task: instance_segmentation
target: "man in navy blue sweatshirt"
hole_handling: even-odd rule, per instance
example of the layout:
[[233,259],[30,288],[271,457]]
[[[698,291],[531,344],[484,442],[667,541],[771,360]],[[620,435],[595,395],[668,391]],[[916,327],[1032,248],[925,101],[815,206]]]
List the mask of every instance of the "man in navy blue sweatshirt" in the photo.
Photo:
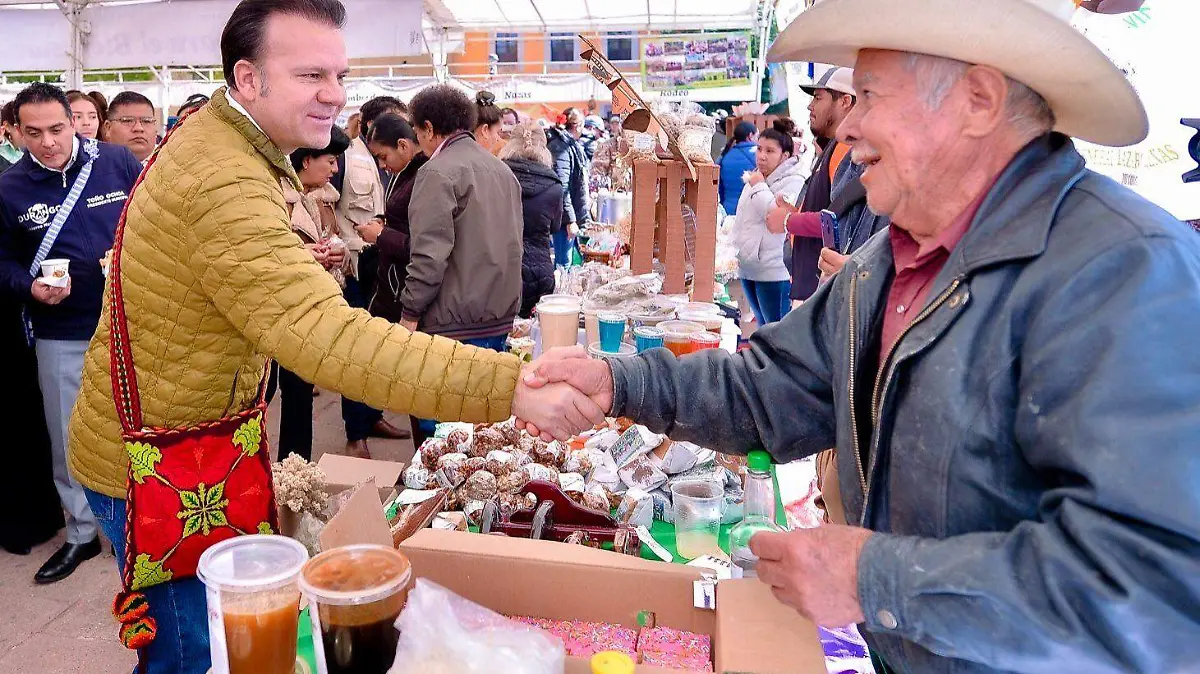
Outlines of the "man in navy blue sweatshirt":
[[[105,283],[100,261],[111,247],[122,207],[142,167],[129,149],[84,138],[76,134],[66,94],[54,86],[38,83],[23,89],[14,100],[18,125],[28,150],[14,166],[0,175],[0,290],[25,302],[35,344],[44,409],[51,441],[55,485],[67,516],[67,542],[36,573],[36,583],[52,583],[69,575],[83,562],[100,553],[97,525],[80,484],[68,472],[66,456],[68,422],[80,387],[84,354],[100,317]],[[69,260],[66,279],[42,279],[42,261]]]

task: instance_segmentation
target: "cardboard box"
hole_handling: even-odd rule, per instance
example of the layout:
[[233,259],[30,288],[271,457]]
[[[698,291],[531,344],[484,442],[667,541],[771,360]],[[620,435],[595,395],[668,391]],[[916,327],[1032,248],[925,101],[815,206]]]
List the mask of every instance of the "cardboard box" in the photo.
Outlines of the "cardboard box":
[[[427,578],[466,598],[502,614],[559,619],[578,619],[636,627],[639,611],[653,611],[659,625],[710,635],[713,639],[714,671],[762,674],[824,674],[826,666],[815,626],[775,600],[767,587],[755,579],[718,582],[716,611],[694,608],[694,582],[702,578],[701,569],[649,561],[590,548],[545,541],[426,529],[401,544],[399,549],[409,557],[417,576]],[[587,674],[590,670],[587,659],[567,658],[567,674]],[[638,666],[638,674],[679,674],[683,671]]]
[[358,544],[393,545],[389,526],[376,490],[369,485],[365,484],[356,490],[333,518],[326,525],[320,534],[321,550],[331,550],[338,547]]
[[373,479],[378,490],[381,502],[386,503],[391,499],[405,467],[403,463],[351,457],[326,453],[320,459],[316,465],[325,473],[327,493],[331,496],[354,487],[365,479]]

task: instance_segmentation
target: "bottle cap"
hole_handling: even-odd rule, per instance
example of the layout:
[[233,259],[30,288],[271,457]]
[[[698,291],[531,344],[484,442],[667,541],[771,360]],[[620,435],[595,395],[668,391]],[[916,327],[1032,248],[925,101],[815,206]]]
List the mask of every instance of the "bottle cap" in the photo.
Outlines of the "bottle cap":
[[772,464],[772,459],[769,453],[763,450],[751,450],[748,455],[748,467],[750,471],[757,472],[769,472]]

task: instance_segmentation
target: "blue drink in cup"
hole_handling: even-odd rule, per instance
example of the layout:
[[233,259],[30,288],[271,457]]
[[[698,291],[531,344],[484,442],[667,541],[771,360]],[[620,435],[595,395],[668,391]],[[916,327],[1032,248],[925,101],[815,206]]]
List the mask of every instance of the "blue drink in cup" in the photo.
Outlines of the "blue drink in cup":
[[626,329],[626,318],[623,314],[609,313],[603,313],[598,316],[600,346],[602,351],[610,353],[615,353],[619,351]]
[[650,326],[640,326],[634,329],[635,340],[638,353],[641,353],[650,349],[664,347],[664,334],[662,330],[656,327]]

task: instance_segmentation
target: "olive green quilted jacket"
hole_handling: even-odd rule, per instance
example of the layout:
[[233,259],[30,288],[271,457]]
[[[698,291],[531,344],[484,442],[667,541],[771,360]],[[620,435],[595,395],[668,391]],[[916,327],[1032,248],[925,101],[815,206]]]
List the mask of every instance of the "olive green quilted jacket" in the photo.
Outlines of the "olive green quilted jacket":
[[[297,180],[286,158],[249,119],[232,109],[223,89],[171,136],[135,193],[129,208],[122,257],[122,283],[145,424],[155,427],[172,427],[216,419],[251,406],[268,357],[309,381],[375,407],[439,420],[498,421],[508,417],[519,370],[518,358],[407,330],[347,305],[335,280],[313,259],[291,228],[279,180]],[[69,461],[73,474],[88,488],[120,499],[125,496],[128,459],[123,448],[110,377],[108,293],[103,314],[85,361],[82,387],[70,426]]]

